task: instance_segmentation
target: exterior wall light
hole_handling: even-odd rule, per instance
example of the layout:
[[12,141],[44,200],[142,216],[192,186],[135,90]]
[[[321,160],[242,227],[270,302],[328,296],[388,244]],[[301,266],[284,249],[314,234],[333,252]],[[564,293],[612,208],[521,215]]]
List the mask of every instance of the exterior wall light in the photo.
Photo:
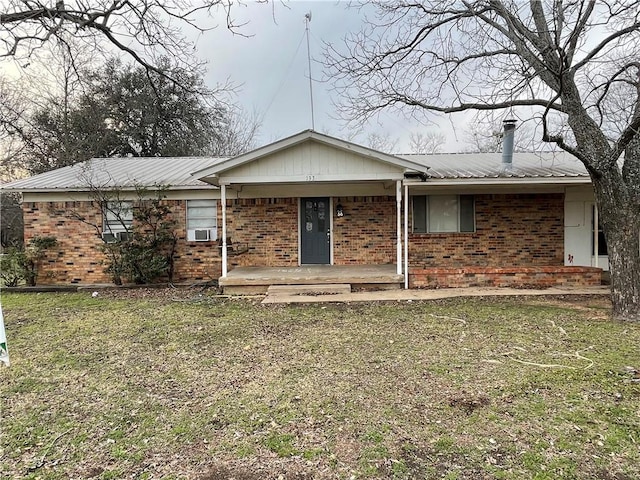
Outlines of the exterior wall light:
[[343,217],[344,215],[344,211],[343,207],[339,202],[336,207],[336,216],[339,217]]

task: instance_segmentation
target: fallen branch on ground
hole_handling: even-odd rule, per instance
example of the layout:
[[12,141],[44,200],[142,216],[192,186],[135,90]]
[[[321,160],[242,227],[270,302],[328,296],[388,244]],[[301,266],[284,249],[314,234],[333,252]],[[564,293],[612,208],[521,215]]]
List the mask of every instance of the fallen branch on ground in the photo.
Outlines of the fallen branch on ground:
[[509,356],[513,352],[508,352],[503,355],[507,358],[521,364],[543,368],[559,368],[576,369],[576,367],[569,366],[558,364],[544,364],[522,360]]
[[58,435],[50,442],[42,456],[40,460],[36,464],[32,466],[27,469],[29,472],[34,471],[44,466],[46,457],[49,453],[55,443],[63,436],[70,432],[73,429],[68,429]]
[[468,323],[463,319],[447,316],[437,315],[433,314],[429,314],[430,316],[435,318],[440,319],[454,320],[460,322],[465,325]]
[[[502,354],[507,358],[518,363],[526,365],[534,366],[542,368],[562,368],[578,370],[578,367],[573,367],[573,366],[558,364],[545,364],[521,360],[512,356],[515,351],[509,351]],[[580,349],[573,354],[560,353],[559,355],[567,357],[575,357],[581,360],[589,362],[588,366],[581,368],[585,370],[591,368],[595,363],[594,361],[582,355]],[[514,347],[522,352],[527,350],[518,347]],[[594,347],[591,346],[584,350],[592,349]]]
[[566,331],[560,326],[557,326],[553,320],[549,320],[549,321],[552,325],[554,328],[558,328],[561,334],[563,335],[567,335]]
[[[584,367],[585,370],[590,368],[593,367],[593,366],[595,362],[592,360],[580,354],[580,349],[573,354],[562,354],[560,355],[566,356],[570,356],[570,357],[574,356],[578,358],[579,359],[589,362],[588,366]],[[592,345],[582,351],[591,349],[595,347]]]

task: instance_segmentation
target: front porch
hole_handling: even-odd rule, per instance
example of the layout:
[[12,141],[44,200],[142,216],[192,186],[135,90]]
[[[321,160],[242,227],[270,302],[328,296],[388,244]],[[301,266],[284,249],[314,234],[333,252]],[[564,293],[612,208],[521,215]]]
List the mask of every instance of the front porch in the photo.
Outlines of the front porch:
[[265,294],[271,285],[317,285],[346,284],[351,285],[351,290],[369,290],[398,289],[402,288],[404,281],[403,275],[397,273],[396,265],[392,264],[384,265],[307,265],[295,267],[261,267],[255,266],[237,267],[229,271],[226,276],[219,279],[219,285],[223,290],[225,294]]

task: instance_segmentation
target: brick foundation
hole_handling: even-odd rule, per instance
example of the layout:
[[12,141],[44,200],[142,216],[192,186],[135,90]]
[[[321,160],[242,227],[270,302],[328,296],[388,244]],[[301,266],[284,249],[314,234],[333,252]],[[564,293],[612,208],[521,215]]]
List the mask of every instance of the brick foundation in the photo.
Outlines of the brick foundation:
[[442,268],[410,269],[409,280],[410,288],[478,287],[511,287],[534,288],[545,288],[557,286],[569,286],[576,287],[601,285],[602,269],[593,267],[506,267],[502,268],[486,267]]

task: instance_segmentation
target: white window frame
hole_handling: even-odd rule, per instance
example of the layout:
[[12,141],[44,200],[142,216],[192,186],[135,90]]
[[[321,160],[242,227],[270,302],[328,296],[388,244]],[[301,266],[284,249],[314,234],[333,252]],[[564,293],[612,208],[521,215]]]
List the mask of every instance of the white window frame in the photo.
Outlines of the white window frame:
[[102,209],[103,221],[102,238],[107,243],[111,243],[128,239],[130,237],[133,224],[133,201],[109,201],[104,204]]
[[[211,199],[200,199],[198,200],[186,200],[186,217],[185,222],[186,227],[187,241],[198,242],[211,242],[217,240],[217,200]],[[212,209],[208,214],[202,214],[202,209]],[[201,210],[196,214],[196,209]]]
[[592,257],[596,256],[601,257],[608,257],[608,249],[604,235],[602,223],[598,221],[598,252],[596,252],[595,237],[595,232],[594,232],[596,220],[596,205],[592,203],[591,208],[591,251]]
[[[476,218],[475,197],[471,195],[411,195],[412,221],[412,233],[427,234],[466,233],[474,233],[476,230]],[[440,199],[455,200],[455,212],[449,212],[455,215],[456,224],[455,229],[449,229],[435,230],[433,225],[437,222],[432,221],[432,215],[430,199],[436,197]],[[472,200],[472,206],[473,228],[470,230],[461,231],[462,217],[461,197],[470,197]],[[417,197],[425,197],[425,230],[416,230],[416,213],[414,207],[414,199]]]

